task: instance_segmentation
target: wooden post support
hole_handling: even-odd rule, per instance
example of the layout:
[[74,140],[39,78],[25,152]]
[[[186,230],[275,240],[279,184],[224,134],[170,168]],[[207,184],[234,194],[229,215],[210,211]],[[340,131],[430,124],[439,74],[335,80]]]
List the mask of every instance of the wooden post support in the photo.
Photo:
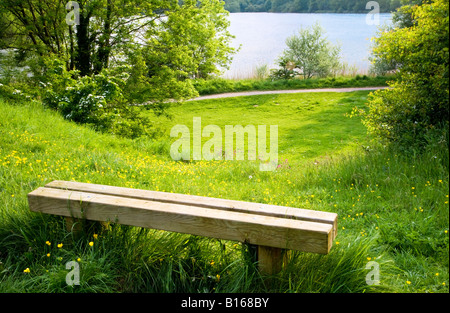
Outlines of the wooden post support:
[[70,217],[65,217],[66,229],[69,232],[73,232],[74,234],[78,234],[82,232],[83,227],[82,226],[82,221],[76,218]]
[[283,260],[282,253],[282,249],[278,248],[263,246],[259,245],[257,253],[258,262],[258,266],[261,273],[268,275],[272,275],[276,274],[281,271]]
[[109,223],[105,222],[101,222],[93,221],[82,219],[70,217],[65,217],[65,221],[66,229],[69,232],[73,233],[74,236],[77,237],[82,233],[87,231],[88,232],[99,233],[108,228]]

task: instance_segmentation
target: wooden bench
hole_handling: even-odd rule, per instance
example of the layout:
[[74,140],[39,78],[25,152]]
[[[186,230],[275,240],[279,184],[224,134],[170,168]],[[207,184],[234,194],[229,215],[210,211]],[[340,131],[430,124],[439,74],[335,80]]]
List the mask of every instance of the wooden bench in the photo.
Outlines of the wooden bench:
[[337,232],[337,214],[332,213],[279,206],[180,194],[126,188],[93,184],[63,181],[54,181],[27,194],[31,211],[64,216],[69,219],[82,219],[107,222],[189,234],[243,242],[258,246],[257,257],[260,271],[267,274],[273,274],[279,271],[282,265],[282,249],[287,249],[324,254],[329,252]]

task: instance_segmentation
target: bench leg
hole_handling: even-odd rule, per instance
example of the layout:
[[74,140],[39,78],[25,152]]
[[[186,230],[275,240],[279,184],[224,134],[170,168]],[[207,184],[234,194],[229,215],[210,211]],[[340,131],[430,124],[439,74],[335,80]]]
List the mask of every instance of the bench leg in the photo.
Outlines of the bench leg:
[[83,232],[87,232],[87,231],[95,233],[99,233],[103,231],[103,230],[108,228],[107,227],[108,223],[104,222],[100,222],[69,217],[65,217],[65,221],[66,229],[69,233],[70,232],[76,237],[80,236]]
[[281,248],[276,248],[264,246],[258,246],[258,253],[257,251],[258,259],[258,265],[260,272],[267,275],[271,275],[276,274],[281,271],[283,261],[282,250]]

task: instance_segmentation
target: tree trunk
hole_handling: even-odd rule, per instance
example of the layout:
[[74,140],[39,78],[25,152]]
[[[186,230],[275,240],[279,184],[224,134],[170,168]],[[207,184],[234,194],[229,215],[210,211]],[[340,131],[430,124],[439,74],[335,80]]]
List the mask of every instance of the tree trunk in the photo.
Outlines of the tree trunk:
[[97,51],[97,55],[95,56],[96,60],[94,62],[94,73],[96,74],[100,73],[103,68],[108,68],[110,52],[111,50],[111,45],[110,41],[111,33],[111,28],[112,4],[112,0],[107,0],[107,8],[102,34],[99,39],[99,47]]

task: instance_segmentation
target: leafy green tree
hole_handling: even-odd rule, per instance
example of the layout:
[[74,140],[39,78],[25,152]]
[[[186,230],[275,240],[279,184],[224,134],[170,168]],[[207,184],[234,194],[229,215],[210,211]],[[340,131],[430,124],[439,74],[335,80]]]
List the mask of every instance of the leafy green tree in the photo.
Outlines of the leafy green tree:
[[402,0],[401,2],[402,6],[398,8],[394,13],[393,11],[393,22],[396,26],[400,28],[411,27],[415,24],[414,17],[413,19],[414,6],[419,6],[423,4],[423,3],[428,0]]
[[[384,26],[379,29],[377,37],[379,36],[384,32],[386,32],[395,27],[400,28],[412,27],[416,22],[413,17],[414,6],[421,5],[427,0],[401,0],[401,5],[393,14],[393,26]],[[400,64],[399,64],[394,60],[389,61],[384,58],[378,58],[373,55],[368,58],[372,64],[370,70],[371,73],[377,75],[384,75],[395,72]]]
[[286,41],[287,48],[283,53],[282,59],[292,61],[306,80],[314,76],[324,77],[329,75],[340,66],[340,47],[332,45],[324,36],[324,30],[318,23],[309,28],[301,28],[297,34],[287,38]]
[[369,109],[365,116],[365,122],[370,132],[383,139],[409,145],[421,142],[429,130],[444,126],[448,128],[449,110],[449,6],[448,0],[434,0],[412,8],[412,17],[415,22],[413,26],[404,28],[395,28],[381,34],[375,41],[374,55],[381,60],[398,64],[398,78],[390,84],[390,89],[375,92],[368,103]]
[[133,93],[143,96],[148,100],[159,102],[169,99],[178,99],[190,98],[198,94],[192,83],[192,78],[205,78],[210,75],[219,73],[220,69],[228,66],[233,49],[229,45],[232,37],[227,30],[229,23],[221,2],[214,0],[202,0],[199,5],[196,0],[185,0],[182,5],[177,4],[165,13],[165,19],[161,20],[158,27],[147,28],[143,45],[136,43],[125,63],[134,64],[131,68],[130,80],[134,84],[130,86]]

